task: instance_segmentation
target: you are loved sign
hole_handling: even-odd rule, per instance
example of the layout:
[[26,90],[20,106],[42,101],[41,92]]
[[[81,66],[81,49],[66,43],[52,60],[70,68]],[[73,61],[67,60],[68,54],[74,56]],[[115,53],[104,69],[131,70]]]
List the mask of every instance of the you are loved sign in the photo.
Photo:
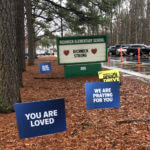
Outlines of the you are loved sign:
[[96,36],[85,36],[73,37],[69,37],[57,38],[57,43],[58,59],[58,63],[61,64],[70,64],[85,63],[104,62],[106,61],[107,47],[107,37],[103,35],[100,35]]
[[14,105],[14,106],[16,113],[17,124],[19,132],[19,135],[20,139],[33,137],[40,136],[57,133],[57,132],[61,132],[66,131],[66,124],[65,107],[65,103],[64,98],[59,99],[47,100],[31,102],[22,103],[18,103]]

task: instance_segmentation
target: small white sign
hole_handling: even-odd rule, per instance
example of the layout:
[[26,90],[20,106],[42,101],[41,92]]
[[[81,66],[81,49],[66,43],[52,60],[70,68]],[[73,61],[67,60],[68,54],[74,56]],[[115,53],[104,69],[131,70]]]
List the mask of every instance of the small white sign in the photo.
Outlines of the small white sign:
[[106,55],[106,44],[104,43],[98,43],[94,44],[86,44],[82,45],[84,44],[74,45],[60,45],[59,49],[60,55],[60,62],[61,64],[68,63],[75,63],[92,62],[101,61],[105,61]]
[[84,63],[101,62],[105,62],[106,60],[107,49],[106,42],[106,38],[98,37],[100,38],[93,36],[89,36],[88,38],[83,37],[81,38],[80,36],[80,39],[71,37],[58,39],[58,54],[59,64],[67,64]]

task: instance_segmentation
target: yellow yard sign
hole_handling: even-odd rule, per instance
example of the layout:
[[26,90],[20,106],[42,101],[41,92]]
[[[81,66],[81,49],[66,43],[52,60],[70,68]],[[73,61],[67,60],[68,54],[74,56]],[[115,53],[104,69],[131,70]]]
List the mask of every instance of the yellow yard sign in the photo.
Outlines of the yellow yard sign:
[[99,71],[98,74],[100,81],[107,82],[111,82],[116,81],[120,82],[120,78],[119,71],[117,70],[107,70],[105,71]]

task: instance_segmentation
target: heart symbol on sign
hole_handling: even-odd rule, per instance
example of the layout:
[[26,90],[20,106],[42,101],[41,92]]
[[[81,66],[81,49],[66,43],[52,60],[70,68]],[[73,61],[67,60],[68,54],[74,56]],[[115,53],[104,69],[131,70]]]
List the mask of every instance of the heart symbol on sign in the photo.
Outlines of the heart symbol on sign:
[[69,50],[64,50],[64,54],[67,56],[69,54]]
[[93,48],[92,50],[91,48],[91,51],[94,55],[97,51],[97,48]]

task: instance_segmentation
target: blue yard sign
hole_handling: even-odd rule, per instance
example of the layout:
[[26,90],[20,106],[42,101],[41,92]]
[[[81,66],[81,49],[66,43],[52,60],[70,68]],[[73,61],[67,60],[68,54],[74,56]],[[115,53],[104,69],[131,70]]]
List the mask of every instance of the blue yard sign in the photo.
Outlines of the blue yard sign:
[[97,82],[93,83],[86,83],[85,85],[86,101],[86,105],[87,109],[92,109],[107,108],[111,108],[120,107],[120,87],[119,82]]
[[59,132],[66,131],[66,126],[65,107],[64,100],[63,98],[61,99],[47,100],[34,102],[22,103],[18,103],[14,105],[14,106],[16,113],[17,124],[19,132],[19,135],[21,139],[26,138],[39,136],[56,133]]
[[40,73],[44,73],[42,74],[47,73],[51,73],[52,71],[51,64],[48,62],[44,63],[40,63],[39,65]]

